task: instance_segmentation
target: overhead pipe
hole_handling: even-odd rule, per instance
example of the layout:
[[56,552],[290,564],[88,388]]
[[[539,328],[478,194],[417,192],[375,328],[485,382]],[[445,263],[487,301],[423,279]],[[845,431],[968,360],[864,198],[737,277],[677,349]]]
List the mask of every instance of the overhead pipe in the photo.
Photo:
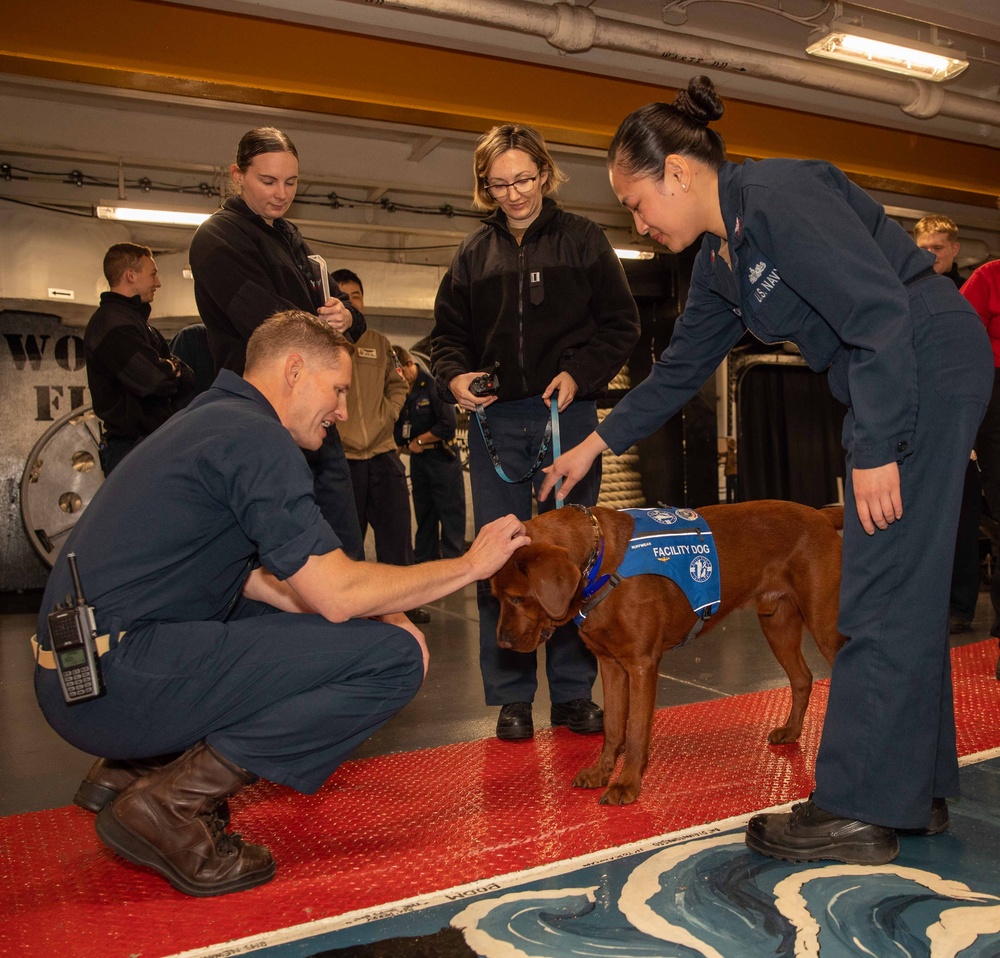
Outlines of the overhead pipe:
[[939,115],[1000,128],[1000,103],[949,91],[934,83],[885,75],[869,76],[781,54],[750,50],[731,43],[688,36],[668,29],[626,23],[597,15],[592,9],[561,2],[550,4],[527,0],[378,0],[378,9],[394,9],[427,14],[538,36],[567,53],[585,52],[593,47],[683,62],[696,67],[734,73],[894,105],[913,117],[929,119]]

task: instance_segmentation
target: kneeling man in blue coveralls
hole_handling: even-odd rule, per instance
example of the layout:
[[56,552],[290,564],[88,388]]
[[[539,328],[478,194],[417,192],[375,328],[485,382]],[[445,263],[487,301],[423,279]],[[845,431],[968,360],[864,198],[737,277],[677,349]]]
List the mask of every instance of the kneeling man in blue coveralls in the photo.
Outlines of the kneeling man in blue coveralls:
[[134,864],[150,867],[187,895],[207,896],[242,890],[269,881],[276,869],[269,851],[228,832],[228,799],[260,776],[309,794],[317,790],[351,751],[413,698],[429,664],[424,635],[401,613],[492,575],[527,538],[522,523],[510,515],[484,528],[464,557],[389,569],[349,559],[314,501],[312,474],[299,448],[318,449],[331,422],[345,420],[353,347],[343,336],[312,315],[290,310],[265,321],[250,337],[244,376],[222,370],[213,387],[155,431],[106,481],[74,527],[63,550],[76,553],[81,583],[95,614],[105,695],[68,706],[62,698],[46,618],[73,588],[67,561],[56,562],[45,592],[35,641],[37,698],[49,723],[72,745],[101,757],[81,786],[75,801],[97,813],[97,832],[103,843]]

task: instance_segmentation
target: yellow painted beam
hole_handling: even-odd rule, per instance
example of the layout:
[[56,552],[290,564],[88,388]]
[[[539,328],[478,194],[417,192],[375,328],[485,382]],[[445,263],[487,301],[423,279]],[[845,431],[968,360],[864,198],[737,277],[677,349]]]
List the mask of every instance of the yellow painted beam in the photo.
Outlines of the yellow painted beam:
[[[480,133],[498,121],[515,120],[537,126],[551,142],[603,148],[628,111],[651,100],[672,99],[674,90],[653,85],[324,29],[144,0],[101,0],[100,4],[68,0],[34,0],[8,6],[0,36],[0,71],[28,76],[350,117],[364,117]],[[719,127],[733,155],[826,158],[872,187],[988,205],[996,200],[998,151],[994,148],[732,100]]]

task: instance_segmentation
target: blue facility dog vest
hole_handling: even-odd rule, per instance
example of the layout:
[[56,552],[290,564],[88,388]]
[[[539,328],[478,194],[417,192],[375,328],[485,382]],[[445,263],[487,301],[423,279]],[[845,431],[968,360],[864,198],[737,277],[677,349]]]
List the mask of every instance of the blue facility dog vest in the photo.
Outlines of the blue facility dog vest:
[[574,618],[578,625],[584,623],[588,611],[607,594],[597,595],[609,582],[612,589],[621,579],[633,576],[652,574],[668,577],[679,586],[699,619],[688,638],[698,633],[704,621],[717,611],[721,602],[721,581],[718,557],[713,535],[704,519],[693,510],[682,508],[657,507],[648,509],[630,509],[620,510],[634,518],[634,529],[624,558],[614,574],[593,579],[601,559],[596,560],[594,571],[583,592],[584,599],[596,598]]
[[681,588],[694,611],[705,618],[717,612],[721,599],[721,584],[718,558],[713,536],[706,523],[694,510],[658,507],[649,509],[626,509],[622,511],[634,518],[635,526],[625,557],[617,571],[622,578],[645,574],[656,574],[670,578]]

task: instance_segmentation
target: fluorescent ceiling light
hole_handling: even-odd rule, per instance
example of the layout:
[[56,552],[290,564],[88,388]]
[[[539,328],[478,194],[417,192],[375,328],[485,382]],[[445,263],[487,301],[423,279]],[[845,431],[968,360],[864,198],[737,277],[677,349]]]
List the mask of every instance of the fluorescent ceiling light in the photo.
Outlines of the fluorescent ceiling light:
[[649,260],[654,258],[653,251],[633,249],[615,248],[614,251],[620,260]]
[[103,201],[94,208],[98,218],[128,222],[138,222],[165,225],[198,226],[209,217],[212,213],[193,209],[172,209],[160,208],[147,204],[129,203],[122,201]]
[[964,54],[941,47],[898,38],[853,26],[835,24],[827,34],[807,48],[807,54],[841,61],[917,78],[939,82],[956,76],[969,66]]

